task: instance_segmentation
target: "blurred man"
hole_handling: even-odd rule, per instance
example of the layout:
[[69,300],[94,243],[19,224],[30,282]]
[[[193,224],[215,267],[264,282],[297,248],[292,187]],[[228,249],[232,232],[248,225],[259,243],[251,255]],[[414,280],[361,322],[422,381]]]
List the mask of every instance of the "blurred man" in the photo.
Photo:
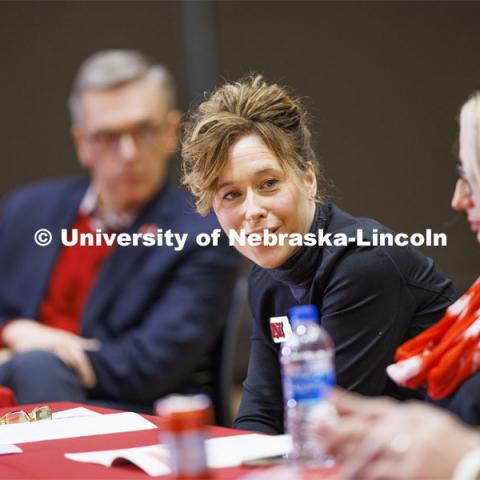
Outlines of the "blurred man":
[[[41,183],[18,190],[6,200],[0,218],[0,383],[13,388],[19,403],[92,400],[124,407],[148,411],[155,399],[169,393],[202,391],[211,383],[212,353],[216,346],[226,317],[238,259],[225,243],[217,247],[200,247],[195,240],[198,233],[210,233],[218,226],[211,216],[199,218],[189,197],[167,181],[168,160],[177,148],[180,114],[175,108],[175,94],[172,79],[164,67],[153,64],[140,53],[131,51],[107,51],[98,53],[87,59],[76,77],[69,102],[72,118],[72,134],[80,163],[89,171],[89,179],[65,179]],[[114,235],[120,232],[133,235],[149,233],[152,238],[160,237],[163,246],[123,246],[106,241],[83,247],[77,240],[84,234]],[[43,228],[52,233],[51,244],[47,232],[34,235]],[[68,229],[68,236],[61,238],[61,229]],[[167,231],[179,236],[166,238]]]

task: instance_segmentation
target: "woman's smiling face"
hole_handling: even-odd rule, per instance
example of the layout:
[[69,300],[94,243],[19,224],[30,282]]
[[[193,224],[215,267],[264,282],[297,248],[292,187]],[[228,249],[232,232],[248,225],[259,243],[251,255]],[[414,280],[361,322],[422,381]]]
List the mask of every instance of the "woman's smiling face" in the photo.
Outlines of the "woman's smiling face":
[[[315,208],[316,179],[313,167],[309,166],[301,178],[294,178],[294,173],[286,172],[277,158],[257,134],[249,134],[237,140],[230,149],[226,164],[218,180],[213,202],[213,208],[223,229],[227,234],[231,229],[238,233],[244,230],[246,235],[256,233],[263,235],[265,229],[274,234],[308,233],[312,222]],[[292,247],[286,241],[284,246],[273,246],[236,246],[239,252],[263,268],[275,268],[283,264],[294,252],[299,247]]]

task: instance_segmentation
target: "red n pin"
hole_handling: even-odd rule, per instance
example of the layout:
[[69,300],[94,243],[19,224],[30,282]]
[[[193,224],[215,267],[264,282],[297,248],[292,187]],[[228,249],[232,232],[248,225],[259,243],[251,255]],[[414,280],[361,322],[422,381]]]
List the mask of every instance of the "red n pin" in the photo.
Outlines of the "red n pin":
[[282,323],[276,323],[272,322],[270,325],[272,338],[274,340],[281,339],[285,338],[285,335]]

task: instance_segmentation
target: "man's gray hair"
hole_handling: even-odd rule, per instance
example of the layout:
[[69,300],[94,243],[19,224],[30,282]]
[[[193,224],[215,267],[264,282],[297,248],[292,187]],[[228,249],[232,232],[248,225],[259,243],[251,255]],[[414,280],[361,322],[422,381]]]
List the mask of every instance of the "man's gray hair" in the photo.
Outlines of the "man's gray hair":
[[78,124],[81,116],[81,98],[86,91],[92,89],[106,89],[131,82],[146,76],[150,77],[155,80],[166,95],[167,107],[171,109],[175,108],[176,94],[173,78],[169,71],[163,66],[155,63],[140,52],[132,50],[107,50],[93,54],[83,62],[74,80],[72,89],[69,97],[68,104],[73,124]]

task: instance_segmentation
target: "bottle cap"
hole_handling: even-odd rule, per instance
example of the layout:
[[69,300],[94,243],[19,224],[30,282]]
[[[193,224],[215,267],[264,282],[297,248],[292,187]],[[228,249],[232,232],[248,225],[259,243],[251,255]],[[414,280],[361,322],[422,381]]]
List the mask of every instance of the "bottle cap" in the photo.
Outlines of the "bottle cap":
[[319,314],[316,305],[310,305],[298,305],[290,308],[288,314],[289,312],[289,318],[292,323],[297,322],[318,322]]

